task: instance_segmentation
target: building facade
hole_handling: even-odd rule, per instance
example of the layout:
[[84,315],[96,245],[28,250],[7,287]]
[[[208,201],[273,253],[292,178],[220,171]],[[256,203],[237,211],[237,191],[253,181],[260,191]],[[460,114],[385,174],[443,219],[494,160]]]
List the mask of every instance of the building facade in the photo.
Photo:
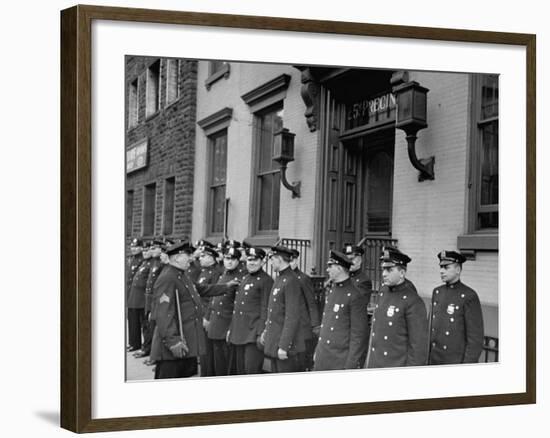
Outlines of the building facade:
[[[206,238],[215,241],[226,237],[264,246],[280,241],[301,250],[303,268],[309,273],[323,275],[330,248],[341,249],[345,243],[360,244],[365,248],[368,268],[376,288],[380,281],[378,258],[382,245],[395,245],[413,258],[407,273],[424,299],[429,300],[434,287],[440,284],[437,253],[444,249],[459,249],[470,259],[464,264],[463,281],[478,292],[483,306],[486,335],[498,338],[498,77],[491,75],[237,63],[199,61],[197,71],[197,121],[194,172],[192,239]],[[422,164],[433,156],[433,178],[419,179],[419,171],[413,167],[404,130],[397,127],[397,89],[414,81],[428,91],[424,111],[428,126],[420,130],[413,149]],[[272,157],[282,128],[293,134],[294,151],[285,173]]]
[[135,237],[150,238],[154,236],[163,236],[179,238],[190,236],[193,205],[193,196],[195,135],[197,62],[182,59],[127,56],[126,61],[126,136],[126,240]]

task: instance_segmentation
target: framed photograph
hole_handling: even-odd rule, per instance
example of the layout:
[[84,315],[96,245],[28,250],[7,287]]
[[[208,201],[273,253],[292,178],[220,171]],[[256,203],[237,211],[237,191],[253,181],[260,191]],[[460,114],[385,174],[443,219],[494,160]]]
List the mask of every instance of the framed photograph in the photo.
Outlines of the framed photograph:
[[536,403],[535,203],[535,35],[76,5],[61,12],[61,275],[61,426],[77,433]]

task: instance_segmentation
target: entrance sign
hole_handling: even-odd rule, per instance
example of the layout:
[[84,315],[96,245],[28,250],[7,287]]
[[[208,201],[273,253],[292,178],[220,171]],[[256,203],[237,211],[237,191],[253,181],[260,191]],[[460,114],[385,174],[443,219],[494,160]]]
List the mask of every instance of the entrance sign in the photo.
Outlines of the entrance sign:
[[346,106],[346,130],[362,127],[372,127],[379,126],[383,124],[390,123],[395,121],[395,116],[396,100],[394,95],[390,92],[380,96],[355,102]]

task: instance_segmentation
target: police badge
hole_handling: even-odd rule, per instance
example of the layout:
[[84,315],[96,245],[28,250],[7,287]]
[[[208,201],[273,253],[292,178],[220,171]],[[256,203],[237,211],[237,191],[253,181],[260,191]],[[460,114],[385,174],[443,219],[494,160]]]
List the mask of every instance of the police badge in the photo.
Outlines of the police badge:
[[392,305],[388,307],[387,314],[388,317],[393,317],[395,311],[395,307],[396,306]]
[[449,306],[447,308],[447,312],[449,315],[453,315],[455,311],[455,305],[453,304],[449,304]]

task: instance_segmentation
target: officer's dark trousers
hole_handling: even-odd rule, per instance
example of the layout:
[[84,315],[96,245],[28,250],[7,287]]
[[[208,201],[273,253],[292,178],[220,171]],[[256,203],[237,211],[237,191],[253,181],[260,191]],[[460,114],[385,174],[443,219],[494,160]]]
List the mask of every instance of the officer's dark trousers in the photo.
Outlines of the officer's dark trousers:
[[295,372],[299,371],[299,364],[297,356],[293,355],[288,357],[288,359],[283,360],[271,358],[271,368],[272,372],[276,373]]
[[155,371],[155,379],[159,379],[180,378],[193,376],[197,371],[197,362],[195,356],[190,358],[187,358],[172,360],[157,361]]
[[245,374],[258,374],[262,372],[264,356],[263,352],[259,350],[255,343],[248,343],[250,344],[238,345],[231,345],[234,351],[236,374],[240,375]]
[[142,323],[144,319],[144,308],[128,308],[128,339],[130,347],[136,349],[140,349],[142,344]]
[[142,350],[146,355],[150,354],[153,334],[156,323],[153,319],[149,321],[146,317],[143,322],[143,341]]
[[206,351],[206,355],[201,355],[200,360],[201,366],[200,373],[201,377],[211,376],[215,376],[214,363],[214,358],[213,345],[212,340],[205,335],[206,343],[205,342]]
[[213,353],[214,375],[219,376],[228,375],[229,363],[229,347],[225,340],[212,340]]

